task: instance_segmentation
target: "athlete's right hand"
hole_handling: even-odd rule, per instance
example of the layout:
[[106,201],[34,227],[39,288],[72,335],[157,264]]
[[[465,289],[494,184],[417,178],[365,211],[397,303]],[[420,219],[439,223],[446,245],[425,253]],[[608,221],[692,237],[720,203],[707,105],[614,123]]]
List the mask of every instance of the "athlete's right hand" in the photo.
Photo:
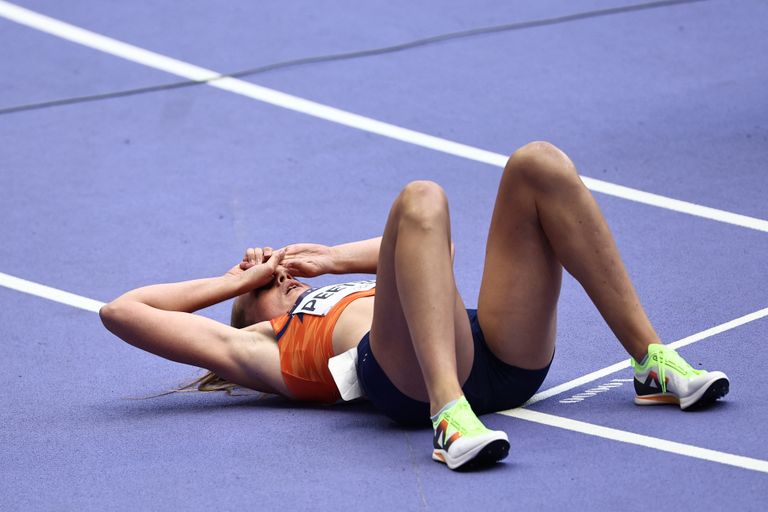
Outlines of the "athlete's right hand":
[[236,277],[243,282],[244,286],[249,289],[253,289],[258,288],[267,284],[272,280],[285,254],[285,250],[274,251],[269,247],[261,248],[255,247],[246,249],[245,255],[240,263],[229,270],[226,274]]
[[334,272],[334,253],[332,248],[323,244],[301,243],[290,245],[284,248],[285,255],[281,263],[283,267],[285,267],[289,274],[295,277],[314,277]]
[[254,247],[246,249],[243,259],[240,263],[240,267],[242,270],[246,270],[256,265],[259,265],[267,262],[272,256],[274,252],[271,247]]

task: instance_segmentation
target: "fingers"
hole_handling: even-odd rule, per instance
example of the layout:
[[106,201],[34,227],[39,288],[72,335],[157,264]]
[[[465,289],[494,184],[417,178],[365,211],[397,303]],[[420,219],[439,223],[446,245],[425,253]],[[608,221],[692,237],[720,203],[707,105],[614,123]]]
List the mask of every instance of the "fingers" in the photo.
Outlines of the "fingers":
[[243,260],[240,265],[244,270],[256,265],[261,264],[263,260],[263,251],[259,248],[247,248]]
[[267,246],[263,248],[255,247],[247,248],[244,257],[240,264],[240,267],[245,270],[255,265],[259,265],[265,263],[273,256],[274,252],[273,248]]
[[256,266],[263,265],[267,265],[270,269],[273,275],[285,256],[286,252],[285,248],[276,251],[271,247],[266,247],[262,248],[256,247],[251,247],[246,249],[243,259],[238,266],[244,271]]
[[282,262],[285,255],[285,250],[281,249],[276,252],[272,253],[269,259],[266,263],[270,265],[274,269],[276,269],[278,265]]
[[283,253],[282,266],[290,273],[296,275],[300,275],[300,271],[299,268],[302,260],[300,254],[300,249],[295,245],[289,245],[281,249]]
[[251,262],[252,258],[252,249],[247,249],[243,258],[241,262],[240,263],[240,267],[242,270],[246,270],[252,266],[253,266]]

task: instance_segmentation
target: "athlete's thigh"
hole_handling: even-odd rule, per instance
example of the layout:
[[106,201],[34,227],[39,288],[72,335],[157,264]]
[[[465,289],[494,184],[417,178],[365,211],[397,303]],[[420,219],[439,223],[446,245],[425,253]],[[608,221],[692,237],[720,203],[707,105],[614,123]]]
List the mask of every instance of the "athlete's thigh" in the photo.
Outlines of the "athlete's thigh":
[[508,364],[530,369],[542,368],[550,362],[554,349],[556,325],[556,310],[563,270],[556,258],[540,224],[533,195],[515,173],[505,171],[500,184],[487,241],[483,275],[478,303],[478,318],[489,347],[494,354]]
[[[413,346],[396,283],[395,255],[396,226],[391,213],[381,243],[377,271],[377,284],[373,318],[370,336],[370,345],[376,360],[394,385],[402,392],[412,398],[428,402],[429,400],[422,374]],[[454,319],[456,338],[457,371],[460,385],[465,382],[471,370],[474,352],[471,330],[462,299],[456,291],[455,296]]]

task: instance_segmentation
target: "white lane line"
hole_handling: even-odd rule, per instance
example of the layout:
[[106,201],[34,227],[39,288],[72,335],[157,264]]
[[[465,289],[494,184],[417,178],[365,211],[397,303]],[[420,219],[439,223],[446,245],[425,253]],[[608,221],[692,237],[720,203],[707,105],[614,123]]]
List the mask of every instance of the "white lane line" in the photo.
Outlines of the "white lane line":
[[536,423],[621,442],[659,450],[671,453],[719,463],[759,472],[768,473],[768,461],[727,453],[686,444],[597,425],[521,408],[503,412],[504,415]]
[[0,1],[0,15],[9,20],[72,42],[163,71],[197,81],[205,81],[222,75],[215,72],[132,45],[55,19],[5,1]]
[[[0,0],[0,16],[30,27],[125,59],[192,80],[207,81],[209,85],[257,100],[358,129],[449,154],[500,167],[506,162],[506,156],[411,130],[232,78],[217,79],[219,73],[174,59],[88,31]],[[523,409],[502,412],[502,414],[616,440],[646,446],[768,473],[768,462],[620,431]],[[768,221],[724,211],[637,190],[583,176],[585,184],[595,191],[642,203],[761,231],[768,232]],[[96,312],[103,303],[0,273],[3,286]],[[575,385],[591,381],[629,366],[627,361],[608,368],[617,368]]]
[[[191,80],[203,82],[210,86],[283,108],[425,148],[498,167],[505,166],[507,156],[412,130],[384,122],[230,77],[224,77],[218,72],[197,66],[101,35],[15,5],[4,0],[0,0],[0,16],[31,28],[143,65]],[[768,220],[738,214],[639,190],[588,177],[582,177],[585,184],[594,191],[644,204],[768,233]]]
[[[518,408],[498,413],[504,415],[617,441],[653,448],[677,454],[768,473],[768,461],[730,454],[619,430],[539,412]],[[104,303],[37,283],[15,277],[4,273],[0,273],[0,285],[18,291],[65,304],[96,313]],[[737,325],[746,324],[744,320]],[[680,341],[682,342],[692,337]]]
[[582,176],[582,180],[590,190],[644,204],[691,215],[764,232],[768,232],[768,221],[680,200],[592,178]]
[[[525,405],[529,405],[584,385],[619,371],[630,367],[630,361],[628,359],[623,361],[609,366],[535,394]],[[694,334],[669,344],[669,346],[675,349],[689,345],[735,328],[748,323],[761,319],[768,316],[768,307],[754,312]]]
[[92,312],[98,312],[100,308],[105,303],[81,296],[44,285],[16,277],[0,272],[0,285],[14,290],[43,298]]

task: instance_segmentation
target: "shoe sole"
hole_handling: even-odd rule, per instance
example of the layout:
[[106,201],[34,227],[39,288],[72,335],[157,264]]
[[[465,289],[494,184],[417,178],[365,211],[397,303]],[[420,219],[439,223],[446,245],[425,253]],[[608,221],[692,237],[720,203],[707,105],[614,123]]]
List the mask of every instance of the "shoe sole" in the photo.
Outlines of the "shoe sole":
[[432,456],[433,460],[446,464],[450,469],[458,471],[464,471],[487,467],[507,457],[510,449],[510,445],[508,441],[504,439],[496,439],[487,444],[465,454],[461,458],[451,459],[447,454],[445,450],[434,450]]
[[681,403],[681,409],[686,410],[695,410],[706,406],[725,396],[729,391],[729,382],[727,378],[720,378],[709,385],[699,397],[686,404]]
[[690,410],[702,408],[712,403],[726,395],[729,391],[729,380],[724,377],[715,380],[692,395],[686,398],[681,401],[677,396],[670,393],[661,393],[635,397],[634,402],[638,405],[657,405],[672,404],[679,405],[682,410]]

